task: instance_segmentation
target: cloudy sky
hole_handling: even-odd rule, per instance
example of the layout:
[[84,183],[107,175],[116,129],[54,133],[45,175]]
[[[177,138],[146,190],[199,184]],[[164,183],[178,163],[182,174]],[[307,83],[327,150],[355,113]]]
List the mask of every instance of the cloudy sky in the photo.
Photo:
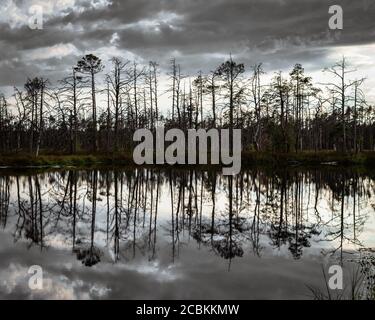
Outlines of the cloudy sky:
[[[301,63],[317,82],[321,78],[321,69],[332,64],[344,55],[357,70],[353,77],[367,76],[366,89],[368,98],[375,102],[375,63],[375,1],[369,0],[219,0],[0,0],[0,91],[9,92],[14,85],[22,86],[27,77],[38,76],[48,77],[52,82],[62,78],[70,72],[71,68],[82,55],[91,52],[99,55],[107,66],[112,55],[138,60],[141,64],[155,59],[165,71],[171,56],[176,58],[185,74],[195,74],[200,70],[208,72],[232,54],[237,61],[244,62],[247,67],[262,61],[269,76],[279,70],[288,71],[296,63]],[[329,5],[340,4],[344,11],[344,28],[341,32],[328,29]],[[43,30],[31,30],[28,25],[30,15],[29,10],[32,5],[43,6]]]

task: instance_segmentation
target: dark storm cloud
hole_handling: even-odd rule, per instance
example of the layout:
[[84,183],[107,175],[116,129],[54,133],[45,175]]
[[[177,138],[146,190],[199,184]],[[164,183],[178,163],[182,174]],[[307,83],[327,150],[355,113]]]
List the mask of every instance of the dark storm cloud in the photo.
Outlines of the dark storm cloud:
[[[122,39],[125,44],[127,35],[130,39],[128,43],[133,47],[138,48],[152,46],[183,48],[200,49],[203,43],[207,44],[206,51],[211,51],[210,46],[214,43],[223,44],[241,41],[248,41],[254,46],[271,39],[302,38],[325,41],[327,37],[328,19],[328,4],[326,0],[236,0],[232,1],[198,0],[189,1],[183,0],[168,1],[164,0],[148,1],[141,1],[135,0],[125,1],[115,0],[111,6],[100,11],[91,10],[73,18],[69,16],[64,18],[65,23],[78,23],[89,24],[94,22],[103,21],[103,28],[107,25],[114,28],[116,23],[128,24],[136,21],[151,20],[160,12],[174,13],[182,17],[171,24],[160,22],[160,33],[156,35],[148,32],[147,28],[124,32]],[[359,1],[341,0],[334,3],[343,5],[345,17],[345,29],[338,44],[364,43],[373,41],[374,29],[373,17],[375,12],[375,5],[366,5],[367,1]],[[136,42],[136,35],[140,36]]]
[[[157,60],[164,66],[173,54],[189,72],[194,72],[201,68],[212,68],[231,53],[238,59],[248,64],[262,61],[271,69],[283,68],[298,62],[305,62],[318,69],[324,66],[325,58],[331,49],[337,46],[374,43],[375,29],[373,18],[375,14],[375,4],[367,0],[359,1],[337,0],[332,3],[322,0],[189,0],[114,0],[95,9],[94,3],[101,2],[80,0],[71,8],[47,18],[43,30],[31,30],[26,26],[19,28],[13,28],[4,23],[0,25],[0,52],[2,59],[0,66],[0,80],[1,86],[10,81],[19,81],[20,77],[14,73],[23,71],[17,68],[12,75],[10,68],[12,58],[20,65],[25,58],[25,51],[67,44],[73,45],[80,52],[95,51],[99,48],[110,47],[113,34],[117,35],[116,45],[119,50],[128,51],[145,60]],[[328,31],[328,7],[332,4],[340,4],[344,10],[344,31]],[[39,61],[36,65],[26,61],[22,67],[25,74],[39,68],[42,73],[44,64]],[[56,67],[66,71],[73,57],[63,56]],[[21,6],[25,4],[24,0],[15,2]],[[79,4],[80,10],[75,9]]]
[[124,1],[118,0],[113,0],[109,5],[98,10],[90,7],[85,11],[81,13],[72,11],[63,17],[57,17],[50,21],[53,24],[67,24],[67,23],[88,25],[95,22],[102,21],[120,21],[123,23],[131,23],[147,17],[151,17],[161,11],[165,6],[162,0],[128,0]]
[[[267,43],[274,39],[303,38],[307,41],[316,40],[327,41],[328,17],[328,9],[329,5],[326,0],[236,0],[232,1],[222,0],[176,0],[172,1],[162,0],[130,0],[126,1],[114,0],[111,5],[100,10],[88,10],[81,14],[73,12],[62,18],[58,18],[51,22],[51,26],[66,24],[82,25],[89,30],[92,23],[105,29],[109,28],[113,31],[118,30],[119,24],[127,24],[147,20],[151,21],[161,12],[178,14],[182,19],[177,19],[169,24],[159,20],[160,33],[154,34],[147,29],[135,28],[123,30],[121,38],[123,44],[135,49],[153,47],[197,50],[202,49],[202,43],[206,52],[212,52],[211,47],[214,43],[225,51],[225,44],[245,41],[254,46]],[[338,0],[334,2],[343,6],[345,18],[345,29],[339,41],[333,44],[354,44],[372,42],[374,34],[374,23],[372,18],[375,12],[375,5],[365,1]]]

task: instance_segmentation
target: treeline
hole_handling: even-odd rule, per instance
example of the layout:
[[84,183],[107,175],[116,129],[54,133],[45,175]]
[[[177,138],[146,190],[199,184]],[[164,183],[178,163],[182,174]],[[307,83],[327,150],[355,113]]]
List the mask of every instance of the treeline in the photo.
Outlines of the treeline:
[[[366,101],[362,86],[365,79],[351,79],[353,70],[349,68],[345,58],[323,71],[330,80],[326,83],[313,84],[311,77],[307,76],[302,65],[296,64],[289,74],[276,73],[269,83],[265,83],[265,73],[261,64],[252,66],[250,72],[245,72],[244,64],[236,62],[231,58],[206,75],[201,72],[193,77],[184,74],[176,60],[171,59],[167,91],[160,83],[161,73],[157,62],[151,62],[146,66],[118,58],[112,58],[109,64],[109,72],[105,75],[103,61],[93,54],[88,54],[78,61],[68,76],[55,84],[42,77],[28,79],[23,88],[14,87],[14,93],[10,98],[0,94],[0,153],[28,153],[38,156],[41,151],[56,153],[75,153],[120,152],[131,149],[133,144],[132,135],[137,128],[154,129],[158,126],[183,129],[242,128],[243,149],[270,152],[297,152],[307,150],[335,150],[345,152],[357,152],[374,149],[374,109]],[[168,98],[169,106],[164,105]]]

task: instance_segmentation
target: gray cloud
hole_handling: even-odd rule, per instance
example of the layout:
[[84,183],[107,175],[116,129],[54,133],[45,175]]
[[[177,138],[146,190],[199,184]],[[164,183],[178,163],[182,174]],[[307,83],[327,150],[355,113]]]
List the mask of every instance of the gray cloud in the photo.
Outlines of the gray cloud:
[[[175,56],[187,72],[195,72],[199,69],[206,71],[211,69],[231,53],[238,59],[250,65],[256,62],[264,62],[270,71],[288,67],[297,62],[309,64],[310,69],[320,69],[328,63],[327,56],[339,46],[351,46],[374,43],[375,29],[372,19],[375,13],[375,4],[366,0],[361,1],[339,0],[334,3],[342,5],[344,12],[344,31],[328,31],[328,3],[324,0],[236,0],[232,1],[218,0],[177,0],[173,1],[161,0],[113,0],[106,5],[104,0],[81,1],[73,1],[74,5],[65,7],[59,12],[47,15],[43,30],[30,30],[27,26],[15,27],[3,22],[0,26],[0,52],[2,59],[0,66],[0,85],[20,84],[25,76],[34,73],[42,73],[51,60],[55,65],[55,72],[47,71],[53,80],[69,69],[79,55],[88,52],[105,51],[105,48],[114,48],[113,35],[118,36],[115,45],[118,52],[130,52],[144,61],[157,60],[164,67],[172,56]],[[28,60],[26,55],[35,50],[42,48],[47,51],[54,47],[57,55],[35,61]],[[25,10],[25,1],[12,1],[16,6]],[[68,55],[64,55],[64,49],[70,46],[76,49]],[[61,47],[61,57],[55,46]]]

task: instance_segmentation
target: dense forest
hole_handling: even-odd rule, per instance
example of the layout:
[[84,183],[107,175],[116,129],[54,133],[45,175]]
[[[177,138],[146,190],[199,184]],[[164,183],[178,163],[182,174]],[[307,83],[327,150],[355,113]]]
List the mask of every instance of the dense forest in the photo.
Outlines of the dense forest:
[[[137,128],[147,128],[152,130],[159,126],[184,129],[242,128],[243,149],[250,151],[293,153],[307,150],[311,151],[332,150],[348,153],[374,149],[374,108],[367,103],[362,89],[365,79],[352,79],[352,70],[345,58],[323,71],[329,82],[314,84],[301,65],[297,63],[288,74],[279,72],[267,83],[262,63],[245,70],[244,64],[235,62],[231,57],[208,74],[199,73],[194,76],[187,76],[175,59],[171,60],[168,75],[168,89],[161,88],[161,69],[155,61],[145,65],[119,58],[112,58],[107,65],[108,75],[104,71],[104,62],[92,53],[79,60],[67,77],[54,84],[42,77],[28,78],[23,88],[14,87],[14,95],[7,97],[0,95],[0,153],[5,154],[31,154],[37,156],[42,153],[70,154],[116,152],[131,150],[133,144],[132,135]],[[168,97],[168,106],[164,105],[164,97]]]

